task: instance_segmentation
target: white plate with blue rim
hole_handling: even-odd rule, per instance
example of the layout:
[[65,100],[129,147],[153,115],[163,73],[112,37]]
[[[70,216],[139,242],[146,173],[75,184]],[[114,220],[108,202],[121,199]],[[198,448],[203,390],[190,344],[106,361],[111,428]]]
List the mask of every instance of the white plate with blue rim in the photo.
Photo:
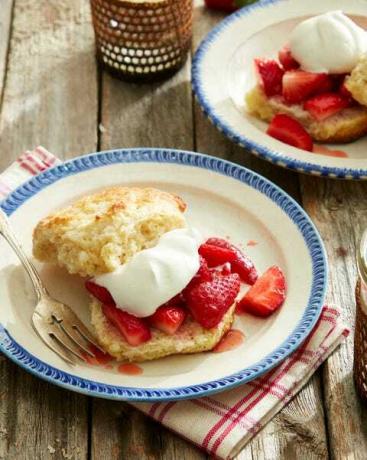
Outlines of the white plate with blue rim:
[[[275,263],[284,270],[288,285],[287,298],[281,309],[266,320],[247,315],[236,317],[234,327],[244,332],[245,340],[237,349],[221,353],[208,352],[190,355],[179,355],[140,364],[143,373],[133,376],[119,373],[116,366],[95,366],[82,363],[71,367],[46,347],[31,328],[31,316],[36,301],[28,280],[17,258],[4,242],[0,240],[0,296],[2,300],[0,315],[0,350],[12,360],[32,374],[67,389],[90,395],[113,399],[135,401],[163,401],[191,398],[226,390],[256,378],[281,362],[303,342],[319,318],[324,298],[327,279],[327,265],[323,244],[312,222],[299,205],[281,189],[256,173],[224,160],[185,151],[156,149],[134,149],[103,152],[77,158],[39,174],[13,192],[0,206],[8,215],[26,252],[32,255],[32,230],[41,218],[80,196],[108,186],[119,185],[152,186],[179,194],[188,204],[187,222],[205,234],[225,237],[244,247],[260,272]],[[46,285],[54,297],[70,305],[89,326],[88,297],[81,278],[67,274],[58,268],[34,261]]]
[[[250,6],[245,7],[226,18],[207,35],[196,52],[192,67],[192,81],[194,92],[205,114],[216,127],[234,142],[252,153],[277,165],[300,172],[326,177],[357,180],[367,180],[367,136],[348,144],[326,144],[329,154],[318,154],[307,152],[285,144],[265,134],[267,124],[258,120],[247,112],[245,95],[256,83],[253,61],[256,57],[276,57],[278,52],[286,43],[290,32],[299,22],[309,17],[337,9],[341,10],[362,27],[367,29],[366,5],[359,0],[339,0],[336,5],[335,0],[309,0],[305,1],[293,0],[262,0]],[[331,156],[335,150],[344,153],[346,157],[337,157]]]

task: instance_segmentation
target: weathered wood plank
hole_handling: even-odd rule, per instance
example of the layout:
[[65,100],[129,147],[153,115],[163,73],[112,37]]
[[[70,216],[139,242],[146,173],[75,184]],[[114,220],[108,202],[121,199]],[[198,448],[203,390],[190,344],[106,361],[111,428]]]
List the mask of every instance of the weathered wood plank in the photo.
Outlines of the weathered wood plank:
[[[1,167],[5,167],[25,149],[41,144],[62,157],[95,150],[97,145],[97,100],[96,69],[93,53],[93,40],[88,3],[83,0],[44,0],[36,2],[29,0],[16,0],[14,8],[12,33],[0,123],[0,135]],[[0,458],[9,460],[38,459],[86,459],[88,454],[88,398],[63,390],[33,377],[1,356],[0,365]],[[1,0],[1,9],[5,3]]]
[[[331,305],[336,305],[340,307],[344,318],[347,323],[354,326],[355,314],[355,301],[354,292],[357,276],[355,256],[358,243],[363,231],[367,226],[367,183],[357,183],[329,180],[303,176],[301,181],[304,206],[312,218],[319,230],[325,244],[328,255],[330,272],[327,302]],[[367,411],[356,394],[353,382],[353,333],[347,340],[329,359],[324,367],[323,377],[331,459],[365,459],[367,454]]]
[[[308,458],[323,460],[328,456],[319,372],[313,378],[307,386],[292,400],[290,404],[267,425],[239,455],[237,459],[286,459],[290,460]],[[241,148],[234,145],[215,129],[203,115],[200,108],[196,105],[195,109],[196,147],[198,151],[222,157],[248,167],[267,177],[282,187],[296,199],[300,200],[298,176],[293,172],[276,167],[255,157]],[[194,43],[195,47],[203,37],[223,16],[218,13],[209,12],[202,5],[202,0],[196,0],[197,6],[196,10]]]
[[71,156],[92,151],[95,147],[97,139],[96,119],[97,115],[97,81],[93,47],[93,32],[90,26],[89,2],[65,0],[64,2],[43,0],[35,3],[31,0],[18,0],[15,5],[11,45],[7,71],[8,75],[3,100],[2,114],[0,126],[1,167],[5,167],[12,159],[25,149],[41,144],[58,155]]
[[[101,149],[144,146],[149,147],[173,147],[187,149],[193,149],[192,95],[189,81],[190,75],[190,62],[188,61],[184,68],[171,79],[163,83],[137,85],[116,80],[104,72],[102,81],[101,134]],[[93,399],[91,450],[92,459],[97,460],[104,458],[131,460],[138,458],[143,460],[154,459],[176,459],[191,460],[205,458],[205,456],[188,443],[174,435],[126,404]]]
[[2,0],[0,10],[0,108],[1,110],[2,93],[5,77],[6,66],[7,60],[8,48],[10,36],[10,29],[12,14],[13,0]]

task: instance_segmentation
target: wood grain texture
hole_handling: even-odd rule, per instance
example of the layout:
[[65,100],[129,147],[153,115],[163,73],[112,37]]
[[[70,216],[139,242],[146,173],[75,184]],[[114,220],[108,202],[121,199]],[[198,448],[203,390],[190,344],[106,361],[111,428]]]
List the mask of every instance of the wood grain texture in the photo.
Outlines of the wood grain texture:
[[[323,460],[328,458],[328,454],[320,379],[320,372],[318,372],[304,389],[253,439],[237,457],[242,460],[259,459],[279,459],[283,460],[306,459],[315,459]],[[298,175],[290,171],[276,167],[267,162],[262,161],[243,149],[236,146],[217,131],[203,115],[200,107],[196,105],[195,114],[196,150],[221,157],[248,167],[267,177],[282,187],[296,199],[300,200]],[[199,42],[205,35],[223,16],[218,13],[210,12],[202,6],[202,0],[196,0],[194,46],[198,46]]]
[[10,36],[13,4],[13,0],[1,0],[0,9],[0,109],[1,111],[2,92],[5,79],[6,67]]
[[[68,156],[95,150],[97,145],[97,100],[96,69],[93,53],[93,33],[90,25],[89,4],[83,0],[43,0],[35,2],[31,0],[16,0],[14,8],[11,39],[0,124],[0,135],[1,167],[7,166],[25,149],[41,144],[58,155]],[[83,396],[57,388],[31,376],[1,356],[0,365],[0,457],[7,460],[50,459],[86,459],[88,454],[88,399]],[[2,9],[5,0],[0,0]]]
[[[104,72],[102,77],[101,119],[100,124],[101,140],[100,145],[102,149],[137,147],[166,147],[188,149],[193,149],[192,99],[190,81],[190,60],[188,60],[184,68],[172,78],[163,83],[137,85],[118,80]],[[93,399],[91,455],[94,460],[106,459],[143,460],[163,459],[198,460],[206,457],[195,448],[126,404]]]
[[2,153],[0,167],[4,167],[24,150],[42,144],[48,149],[61,156],[71,156],[92,151],[96,147],[97,137],[96,121],[97,117],[97,86],[96,69],[93,50],[93,32],[90,26],[89,2],[82,0],[49,1],[17,0],[14,9],[11,46],[8,62],[6,85],[4,92],[2,112],[0,123],[0,149]]
[[[355,257],[360,237],[367,226],[367,183],[347,182],[328,180],[303,176],[301,181],[303,202],[305,208],[315,223],[325,244],[329,262],[329,286],[327,298],[328,305],[338,305],[341,309],[345,322],[353,327],[355,318],[355,301],[354,292],[357,276]],[[324,368],[323,379],[331,458],[336,459],[365,459],[367,455],[367,410],[356,395],[353,379],[353,332],[347,340],[328,360]]]

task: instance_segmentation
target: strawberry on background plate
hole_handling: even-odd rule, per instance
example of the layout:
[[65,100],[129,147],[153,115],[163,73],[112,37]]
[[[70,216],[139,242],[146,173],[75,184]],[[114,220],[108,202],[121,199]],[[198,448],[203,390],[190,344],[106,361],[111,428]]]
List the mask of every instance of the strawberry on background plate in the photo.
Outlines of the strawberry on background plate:
[[242,299],[237,303],[237,312],[247,312],[256,315],[256,316],[267,317],[280,307],[284,302],[286,294],[286,283],[284,275],[281,269],[276,266],[272,266],[262,275],[258,279],[254,285],[250,288]]
[[254,62],[260,85],[263,87],[265,94],[269,97],[282,94],[282,82],[284,71],[280,66],[276,60],[270,59],[260,58],[256,58]]
[[258,0],[205,0],[205,3],[208,8],[215,9],[227,12],[232,12],[239,8],[256,2]]
[[289,46],[285,45],[278,53],[278,58],[282,66],[285,70],[293,70],[299,68],[299,64],[294,58],[291,53]]
[[346,108],[350,105],[350,98],[341,95],[336,93],[325,93],[323,94],[317,95],[312,98],[308,99],[304,104],[304,109],[308,111],[316,120],[321,121],[337,113]]
[[273,118],[267,130],[267,134],[274,138],[287,144],[298,148],[304,150],[309,151],[313,151],[313,142],[311,137],[299,122],[291,117],[287,115],[283,114],[276,114]]
[[219,276],[215,277],[210,281],[204,282],[197,285],[190,290],[187,295],[187,305],[192,315],[197,322],[205,328],[209,329],[218,325],[225,314],[234,302],[240,290],[240,278],[238,274],[231,274],[226,276]]
[[298,70],[292,70],[285,72],[282,81],[282,88],[283,96],[288,103],[299,103],[306,100],[312,96],[323,92],[327,92],[333,90],[333,82],[330,76],[324,73],[315,73]]
[[133,346],[137,346],[151,339],[151,333],[149,327],[144,319],[136,317],[119,309],[113,305],[103,304],[102,309],[104,314],[107,318],[119,331],[128,343]]

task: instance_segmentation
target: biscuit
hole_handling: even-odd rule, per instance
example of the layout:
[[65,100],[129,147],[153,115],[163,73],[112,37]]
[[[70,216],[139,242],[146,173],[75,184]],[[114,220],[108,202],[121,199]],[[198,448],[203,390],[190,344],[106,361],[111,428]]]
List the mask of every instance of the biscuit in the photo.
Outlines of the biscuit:
[[128,261],[135,253],[155,245],[162,234],[177,228],[182,228],[186,226],[183,214],[187,206],[178,196],[152,188],[122,187],[116,186],[81,198],[69,206],[46,217],[39,222],[33,233],[33,253],[36,258],[44,262],[54,263],[65,268],[69,273],[84,276],[93,276],[112,271],[122,264]]

